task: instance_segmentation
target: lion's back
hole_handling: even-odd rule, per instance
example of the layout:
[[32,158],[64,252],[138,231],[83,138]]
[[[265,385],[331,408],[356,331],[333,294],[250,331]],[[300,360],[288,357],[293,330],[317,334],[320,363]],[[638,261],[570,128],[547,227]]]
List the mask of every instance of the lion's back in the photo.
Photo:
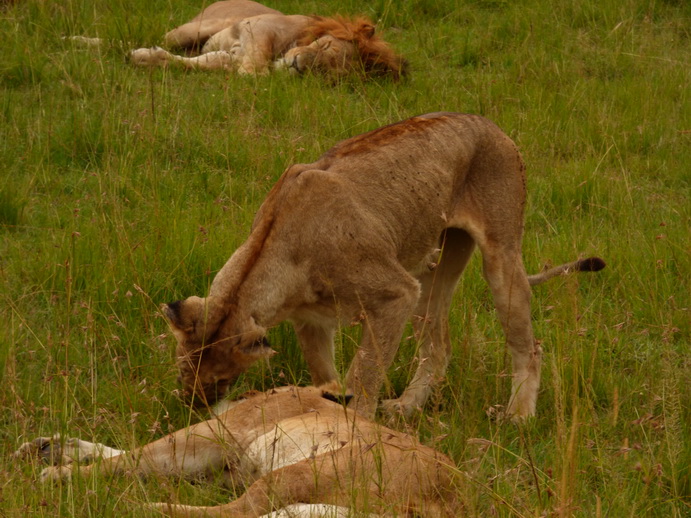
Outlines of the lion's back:
[[438,150],[443,150],[443,155],[455,151],[461,151],[467,155],[473,155],[475,143],[483,142],[500,142],[506,135],[490,120],[478,115],[444,112],[436,112],[413,117],[399,122],[384,126],[339,142],[320,157],[315,166],[324,165],[328,168],[332,167],[342,159],[352,160],[362,158],[368,160],[374,157],[396,157],[400,165],[404,166],[408,163],[413,163],[415,156],[439,156]]

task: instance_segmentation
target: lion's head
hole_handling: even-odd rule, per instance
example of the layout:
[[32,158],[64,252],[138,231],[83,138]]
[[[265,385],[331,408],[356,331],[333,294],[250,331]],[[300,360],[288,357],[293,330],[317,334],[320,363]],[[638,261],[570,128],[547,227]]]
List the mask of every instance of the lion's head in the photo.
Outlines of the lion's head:
[[269,346],[265,338],[266,330],[255,323],[251,317],[244,318],[231,306],[230,311],[212,298],[191,297],[185,300],[163,305],[161,309],[167,319],[178,342],[176,350],[177,362],[184,394],[196,404],[211,404],[224,395],[233,381],[259,359],[272,356],[274,352]]
[[392,51],[388,45],[375,34],[375,28],[371,21],[365,18],[350,19],[342,17],[326,18],[315,16],[294,47],[287,51],[277,63],[277,67],[300,73],[310,70],[341,76],[356,72],[366,76],[384,76],[388,75],[397,80],[407,73],[407,62]]

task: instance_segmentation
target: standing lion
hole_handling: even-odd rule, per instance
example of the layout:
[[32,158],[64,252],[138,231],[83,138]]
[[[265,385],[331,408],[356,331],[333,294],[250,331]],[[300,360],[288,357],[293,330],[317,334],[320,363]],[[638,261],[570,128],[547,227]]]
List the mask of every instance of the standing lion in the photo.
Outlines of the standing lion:
[[[568,271],[597,270],[605,266],[601,259],[579,260],[530,277],[525,273],[521,253],[526,186],[523,161],[514,143],[495,124],[480,116],[451,113],[431,113],[389,125],[339,143],[311,164],[295,164],[286,170],[261,205],[248,238],[217,274],[206,298],[192,297],[162,307],[178,342],[178,365],[186,392],[204,401],[214,401],[251,364],[274,353],[265,341],[266,329],[285,320],[292,321],[314,382],[336,396],[342,389],[356,395],[351,405],[366,415],[374,413],[383,381],[397,351],[406,322],[411,319],[420,349],[418,370],[400,398],[384,402],[387,411],[408,414],[425,403],[435,383],[444,377],[451,349],[447,319],[455,287],[476,246],[482,253],[484,276],[489,283],[513,363],[512,392],[505,412],[518,419],[535,414],[540,377],[541,350],[532,333],[529,286]],[[354,323],[362,325],[362,339],[342,386],[334,363],[334,337],[337,327]]]

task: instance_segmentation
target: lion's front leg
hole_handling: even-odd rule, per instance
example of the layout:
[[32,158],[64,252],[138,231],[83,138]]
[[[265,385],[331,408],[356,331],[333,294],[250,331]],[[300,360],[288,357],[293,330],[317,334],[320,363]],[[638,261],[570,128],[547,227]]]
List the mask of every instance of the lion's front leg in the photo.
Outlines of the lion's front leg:
[[177,64],[187,69],[208,70],[212,70],[231,69],[235,64],[236,60],[233,53],[221,50],[207,53],[198,56],[188,57],[175,55],[159,47],[135,49],[130,54],[130,62],[135,65],[140,66],[167,66],[170,64]]
[[92,463],[99,459],[118,459],[126,456],[126,452],[98,443],[94,443],[75,438],[69,438],[62,440],[58,433],[52,437],[40,437],[30,442],[23,443],[13,455],[16,458],[39,458],[52,465],[43,470],[40,476],[42,482],[54,481],[71,477],[74,471],[78,470],[83,473],[90,472],[96,464],[84,465],[79,464]]
[[[369,307],[363,307],[362,340],[349,369],[346,382],[348,389],[352,390],[356,400],[350,403],[350,407],[367,417],[372,416],[376,410],[379,392],[386,377],[386,372],[393,361],[406,323],[412,313],[420,293],[420,284],[397,264],[375,270],[372,276],[363,275],[363,279],[372,280],[359,294],[362,301],[366,301]],[[373,289],[368,294],[365,289]]]
[[301,348],[309,368],[313,385],[318,386],[337,381],[339,377],[335,367],[335,361],[334,340],[335,326],[329,324],[322,326],[306,323],[301,323],[295,322],[294,326],[299,342]]
[[182,64],[185,68],[199,70],[205,70],[209,71],[216,70],[229,70],[234,68],[236,61],[232,53],[224,50],[220,50],[216,51],[210,52],[193,57],[176,56],[176,62]]
[[[74,471],[73,469],[74,463],[69,465],[50,466],[41,470],[40,479],[41,483],[56,482],[62,480],[70,480]],[[90,466],[84,466],[83,468],[85,469]]]
[[121,451],[121,454],[102,458],[96,457],[93,463],[85,465],[76,462],[60,465],[50,466],[42,470],[40,477],[41,482],[45,483],[63,480],[70,480],[73,476],[78,475],[82,477],[88,477],[94,472],[111,474],[120,473],[131,470],[135,473],[137,472],[137,464],[128,452]]
[[89,463],[99,458],[108,458],[122,454],[126,452],[98,443],[94,443],[76,438],[67,438],[63,440],[60,435],[57,434],[51,437],[40,437],[30,442],[23,443],[12,455],[16,458],[22,458],[37,457],[50,464],[57,465],[66,465],[74,462]]
[[176,56],[160,47],[155,46],[150,48],[141,48],[130,51],[129,58],[131,63],[137,66],[166,66],[175,60]]
[[80,466],[76,464],[46,468],[41,475],[42,481],[50,481],[69,477],[73,475],[88,476],[94,471],[104,474],[124,474],[138,476],[158,475],[163,476],[182,476],[186,478],[195,478],[222,470],[238,457],[236,441],[231,437],[226,425],[218,419],[211,419],[178,431],[130,452],[111,450],[120,453],[87,466]]

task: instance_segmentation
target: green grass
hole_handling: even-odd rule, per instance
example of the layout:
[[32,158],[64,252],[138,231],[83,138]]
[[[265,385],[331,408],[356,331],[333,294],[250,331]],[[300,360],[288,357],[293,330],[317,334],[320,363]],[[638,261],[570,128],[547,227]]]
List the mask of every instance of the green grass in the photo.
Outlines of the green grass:
[[[347,81],[333,86],[316,77],[239,78],[229,74],[135,69],[124,61],[127,48],[159,43],[166,30],[194,15],[199,5],[162,1],[117,3],[25,0],[0,5],[0,164],[0,378],[0,516],[143,516],[138,501],[169,499],[200,504],[227,501],[232,495],[218,488],[171,481],[81,480],[70,486],[42,486],[37,479],[41,467],[12,461],[8,456],[22,440],[58,432],[129,448],[197,419],[177,400],[172,338],[157,311],[158,304],[206,291],[214,274],[247,235],[254,212],[278,176],[290,163],[313,160],[340,139],[419,113],[442,110],[479,113],[492,119],[518,142],[529,168],[529,193],[524,254],[529,270],[593,253],[605,258],[609,267],[601,273],[557,280],[534,291],[535,330],[546,352],[537,418],[521,427],[488,419],[487,410],[508,399],[507,356],[488,290],[475,257],[461,283],[451,317],[454,357],[446,380],[411,430],[454,457],[463,475],[459,493],[470,516],[691,517],[691,313],[691,97],[691,8],[686,1],[445,1],[422,0],[357,2],[275,0],[270,4],[286,12],[365,13],[376,19],[387,39],[410,59],[412,76],[404,83]],[[268,366],[258,366],[240,381],[238,390],[310,380],[290,327],[272,329],[269,340],[280,353]],[[415,345],[404,341],[387,390],[400,392],[414,367]],[[61,37],[74,34],[101,36],[110,42],[100,50],[85,49]],[[342,364],[352,355],[358,330],[346,330],[338,341]]]

